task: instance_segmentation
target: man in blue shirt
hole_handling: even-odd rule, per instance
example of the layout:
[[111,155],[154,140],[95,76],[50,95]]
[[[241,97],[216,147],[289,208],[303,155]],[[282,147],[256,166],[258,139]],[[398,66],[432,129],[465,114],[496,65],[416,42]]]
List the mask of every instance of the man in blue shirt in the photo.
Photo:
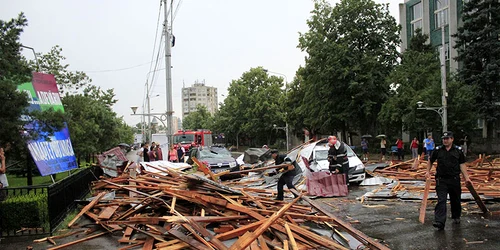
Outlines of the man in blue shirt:
[[432,153],[435,147],[435,144],[433,139],[431,135],[428,135],[428,138],[424,140],[424,146],[426,150],[426,153],[428,160]]

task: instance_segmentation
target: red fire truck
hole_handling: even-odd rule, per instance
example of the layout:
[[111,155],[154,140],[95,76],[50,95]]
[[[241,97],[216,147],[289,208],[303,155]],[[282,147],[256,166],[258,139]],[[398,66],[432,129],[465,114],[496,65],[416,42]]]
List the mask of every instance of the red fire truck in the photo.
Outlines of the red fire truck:
[[180,130],[173,134],[173,141],[176,145],[179,143],[181,143],[183,147],[187,150],[192,146],[211,146],[212,144],[212,134],[210,130],[199,130],[195,131],[189,130]]

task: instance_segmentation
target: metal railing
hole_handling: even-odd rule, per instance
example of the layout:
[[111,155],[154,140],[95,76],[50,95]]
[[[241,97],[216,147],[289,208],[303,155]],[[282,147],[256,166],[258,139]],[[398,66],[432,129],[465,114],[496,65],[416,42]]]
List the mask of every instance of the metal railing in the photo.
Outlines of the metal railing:
[[10,188],[1,189],[8,197],[25,195],[30,194],[47,193],[47,201],[48,219],[45,223],[49,227],[24,228],[23,225],[19,225],[18,230],[4,230],[0,227],[0,236],[3,237],[15,236],[34,235],[52,234],[57,227],[72,209],[76,207],[76,200],[81,199],[90,192],[89,184],[102,174],[102,170],[98,167],[90,167],[82,170],[54,184],[42,186],[33,186]]

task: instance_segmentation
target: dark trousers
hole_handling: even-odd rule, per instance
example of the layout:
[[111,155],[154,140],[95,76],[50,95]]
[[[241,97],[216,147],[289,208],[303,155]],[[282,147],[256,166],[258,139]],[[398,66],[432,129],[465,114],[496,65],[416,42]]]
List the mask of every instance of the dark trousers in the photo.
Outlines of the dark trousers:
[[349,185],[349,179],[348,175],[349,169],[349,164],[347,163],[348,164],[344,164],[342,165],[344,176],[345,174],[346,184],[347,185]]
[[[284,185],[286,184],[289,190],[290,189],[294,189],[296,190],[293,184],[293,181],[294,175],[288,174],[284,174],[279,178],[278,182],[277,191],[278,191],[277,200],[283,200],[284,198]],[[298,196],[294,194],[295,198],[296,197]]]
[[404,160],[404,152],[402,148],[399,148],[397,149],[398,153],[398,160]]
[[461,214],[461,205],[460,201],[461,193],[460,179],[458,175],[457,177],[453,178],[446,179],[440,178],[436,178],[436,191],[438,198],[438,202],[435,208],[434,215],[435,213],[435,221],[445,224],[446,220],[446,216],[447,210],[446,206],[447,200],[447,196],[449,193],[450,199],[452,219],[456,219],[460,218]]

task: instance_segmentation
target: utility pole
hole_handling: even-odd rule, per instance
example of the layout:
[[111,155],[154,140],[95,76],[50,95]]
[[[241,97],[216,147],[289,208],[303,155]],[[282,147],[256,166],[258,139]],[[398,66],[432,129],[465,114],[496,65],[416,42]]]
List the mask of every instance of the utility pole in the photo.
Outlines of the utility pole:
[[[163,0],[164,6],[164,14],[165,18],[164,25],[165,43],[166,77],[166,105],[167,127],[167,131],[168,147],[173,144],[172,131],[172,116],[173,112],[172,103],[172,85],[171,62],[171,39],[168,26],[168,17],[167,0]],[[172,9],[173,5],[173,1],[171,1],[170,10],[172,20],[173,22],[173,14]]]
[[443,132],[444,132],[448,130],[447,125],[447,91],[446,74],[445,45],[445,29],[444,14],[443,17],[443,22],[441,27],[442,39],[442,45],[440,53],[441,68],[441,72],[442,102],[442,122]]

